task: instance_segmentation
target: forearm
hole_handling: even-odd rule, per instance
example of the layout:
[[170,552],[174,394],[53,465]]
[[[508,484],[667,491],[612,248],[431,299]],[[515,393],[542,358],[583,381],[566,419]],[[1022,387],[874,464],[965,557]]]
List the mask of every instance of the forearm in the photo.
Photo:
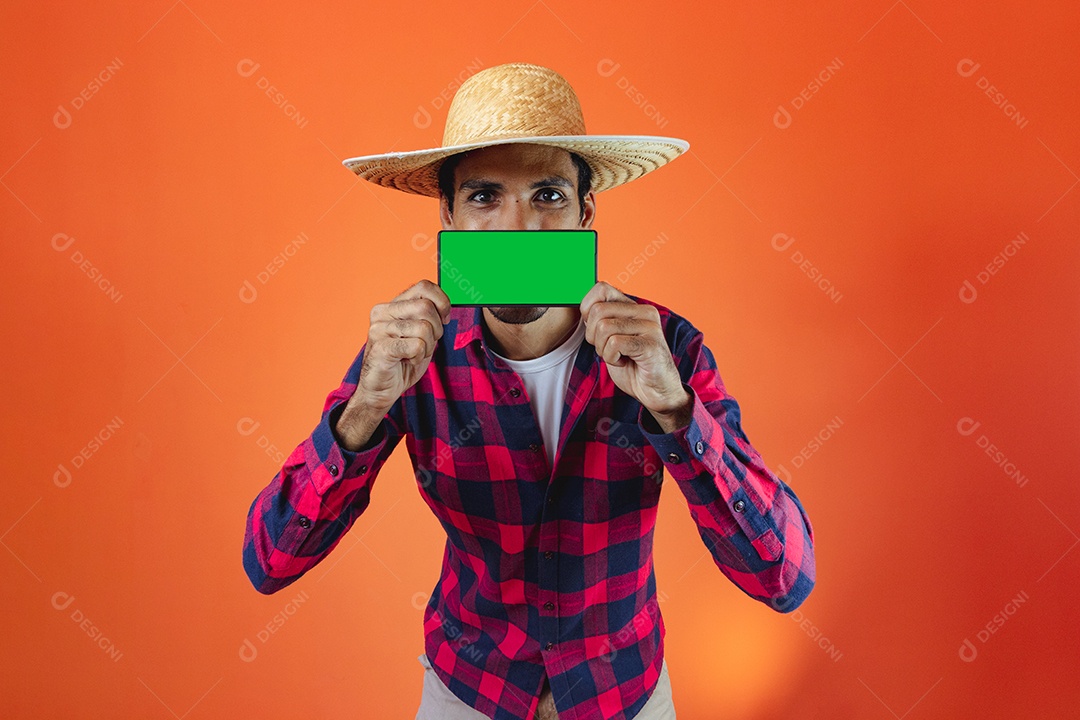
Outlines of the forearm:
[[809,593],[814,581],[813,531],[796,495],[771,472],[740,430],[738,405],[732,397],[717,393],[715,387],[701,387],[702,397],[696,393],[688,424],[658,435],[650,421],[642,419],[643,429],[687,499],[691,515],[718,568],[747,594],[783,612],[795,609]]
[[351,452],[358,452],[367,446],[386,414],[386,410],[381,410],[354,396],[342,412],[334,429],[337,438],[342,447]]
[[379,429],[369,446],[355,454],[336,442],[325,419],[321,425],[293,451],[273,480],[258,494],[249,510],[245,535],[243,562],[251,582],[260,592],[269,594],[288,586],[328,555],[368,505],[372,487],[382,463],[393,447],[384,430]]
[[693,407],[693,395],[687,391],[685,402],[681,407],[666,413],[650,411],[650,413],[663,433],[672,433],[680,429],[687,427],[692,417]]
[[373,409],[358,400],[349,415],[349,401],[353,396],[363,354],[362,350],[341,385],[326,398],[321,419],[309,436],[296,446],[272,481],[260,491],[249,509],[244,538],[243,564],[251,582],[259,592],[272,593],[292,583],[325,557],[368,506],[373,485],[379,471],[401,438],[403,429],[402,402],[395,404],[391,410],[377,417]]

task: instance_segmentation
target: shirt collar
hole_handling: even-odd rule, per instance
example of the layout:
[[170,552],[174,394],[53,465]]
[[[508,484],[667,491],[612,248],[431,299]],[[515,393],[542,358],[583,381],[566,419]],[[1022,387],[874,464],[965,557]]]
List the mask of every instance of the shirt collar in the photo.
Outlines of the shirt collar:
[[474,341],[483,340],[482,309],[481,305],[473,307],[457,307],[451,309],[451,317],[456,317],[457,321],[454,350],[458,350]]
[[[454,344],[454,350],[457,351],[475,341],[482,341],[484,336],[484,327],[482,323],[482,306],[467,306],[463,307],[451,307],[450,318],[456,318],[457,322]],[[628,297],[639,303],[641,302],[638,296],[627,294]]]
[[[456,319],[457,323],[454,341],[454,351],[458,351],[475,342],[480,342],[483,347],[485,335],[485,326],[483,325],[482,306],[469,307],[452,307],[450,314],[451,320]],[[484,347],[484,352],[492,360],[496,360],[491,354],[491,347]]]

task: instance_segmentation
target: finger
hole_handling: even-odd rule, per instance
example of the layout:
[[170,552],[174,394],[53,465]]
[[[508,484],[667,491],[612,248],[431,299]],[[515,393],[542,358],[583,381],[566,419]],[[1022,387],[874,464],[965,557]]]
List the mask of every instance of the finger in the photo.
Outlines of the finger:
[[648,355],[652,344],[644,337],[640,335],[634,335],[612,334],[606,339],[599,354],[606,363],[620,367],[624,366],[630,361],[637,362]]
[[450,306],[449,301],[442,289],[431,285],[435,289],[428,288],[421,284],[429,281],[421,281],[394,298],[387,306],[392,306],[398,303],[410,303],[409,307],[418,307],[426,305],[432,308],[433,318],[437,318],[439,326],[445,324],[449,319]]
[[656,334],[656,329],[651,322],[639,317],[602,317],[592,329],[594,338],[593,347],[599,352],[613,335],[643,336],[651,342]]
[[444,329],[444,323],[432,301],[426,297],[418,297],[413,299],[400,300],[390,304],[388,310],[389,322],[395,319],[410,320],[423,320],[431,326],[435,340],[441,339]]
[[441,323],[445,324],[448,320],[451,306],[448,296],[438,285],[426,279],[422,279],[395,298],[395,300],[407,300],[415,298],[425,298],[430,301],[435,308]]
[[383,345],[386,357],[392,360],[407,360],[411,362],[418,358],[426,357],[423,353],[425,348],[423,339],[416,337],[391,337]]
[[608,337],[617,334],[644,334],[651,331],[651,323],[647,320],[638,317],[620,316],[607,316],[596,319],[587,329],[586,338],[591,333],[593,338],[590,342],[597,348],[601,348]]
[[588,318],[592,307],[595,303],[608,301],[627,302],[636,304],[634,300],[630,298],[609,284],[603,281],[599,281],[587,292],[580,305],[580,310],[583,317]]
[[614,301],[597,302],[592,306],[589,316],[583,316],[586,329],[586,339],[595,344],[596,330],[603,319],[647,319],[648,311],[636,304],[630,304]]
[[662,332],[662,328],[659,318],[659,314],[652,305],[630,304],[619,302],[600,302],[593,305],[590,317],[585,318],[586,332],[586,339],[596,346],[597,331],[605,319],[609,319],[613,321],[638,320],[655,327]]
[[387,336],[401,338],[418,337],[424,341],[424,357],[431,356],[434,352],[437,340],[434,329],[429,319],[401,318],[397,318],[388,323]]

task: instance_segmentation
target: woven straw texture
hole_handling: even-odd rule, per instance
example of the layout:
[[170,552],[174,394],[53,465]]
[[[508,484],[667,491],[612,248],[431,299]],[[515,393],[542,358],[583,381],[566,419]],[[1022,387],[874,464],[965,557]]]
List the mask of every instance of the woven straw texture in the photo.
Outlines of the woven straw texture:
[[463,82],[451,102],[445,126],[442,148],[350,158],[342,163],[363,179],[401,191],[438,197],[437,171],[441,161],[453,154],[489,145],[522,142],[557,146],[580,154],[593,170],[593,192],[600,192],[633,180],[669,162],[689,148],[688,142],[675,138],[648,136],[587,136],[580,104],[574,90],[562,76],[548,68],[526,63],[511,63],[482,70]]

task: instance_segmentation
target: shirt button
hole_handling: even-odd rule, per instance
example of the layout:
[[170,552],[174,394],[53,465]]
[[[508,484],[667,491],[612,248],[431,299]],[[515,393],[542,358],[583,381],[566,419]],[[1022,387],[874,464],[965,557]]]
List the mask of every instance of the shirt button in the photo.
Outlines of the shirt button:
[[544,606],[545,610],[553,610],[555,605],[551,602],[546,602]]
[[358,470],[361,473],[363,473],[367,471],[367,466],[365,465],[361,465]]
[[554,499],[553,496],[549,495],[547,499],[547,504],[551,505],[552,504],[554,503]]
[[515,388],[511,388],[510,393],[512,397],[519,397],[520,393],[520,391],[518,388],[514,387]]
[[336,476],[338,473],[338,466],[335,464],[331,464],[329,467],[329,471],[331,475]]
[[307,528],[311,525],[310,519],[302,515],[299,520],[299,525],[303,528]]
[[545,559],[551,559],[553,556],[553,552],[551,551],[546,551],[544,554]]
[[553,642],[548,642],[545,647],[546,650],[551,650],[553,647]]
[[666,457],[670,463],[678,463],[682,460],[679,455],[673,452]]
[[734,512],[740,513],[744,512],[745,508],[745,502],[740,499],[735,502],[733,506]]
[[703,454],[704,446],[703,447],[703,442],[699,440],[696,444],[695,447],[696,452],[700,455]]
[[535,453],[539,450],[539,445],[534,443],[529,445],[530,452],[531,451]]

